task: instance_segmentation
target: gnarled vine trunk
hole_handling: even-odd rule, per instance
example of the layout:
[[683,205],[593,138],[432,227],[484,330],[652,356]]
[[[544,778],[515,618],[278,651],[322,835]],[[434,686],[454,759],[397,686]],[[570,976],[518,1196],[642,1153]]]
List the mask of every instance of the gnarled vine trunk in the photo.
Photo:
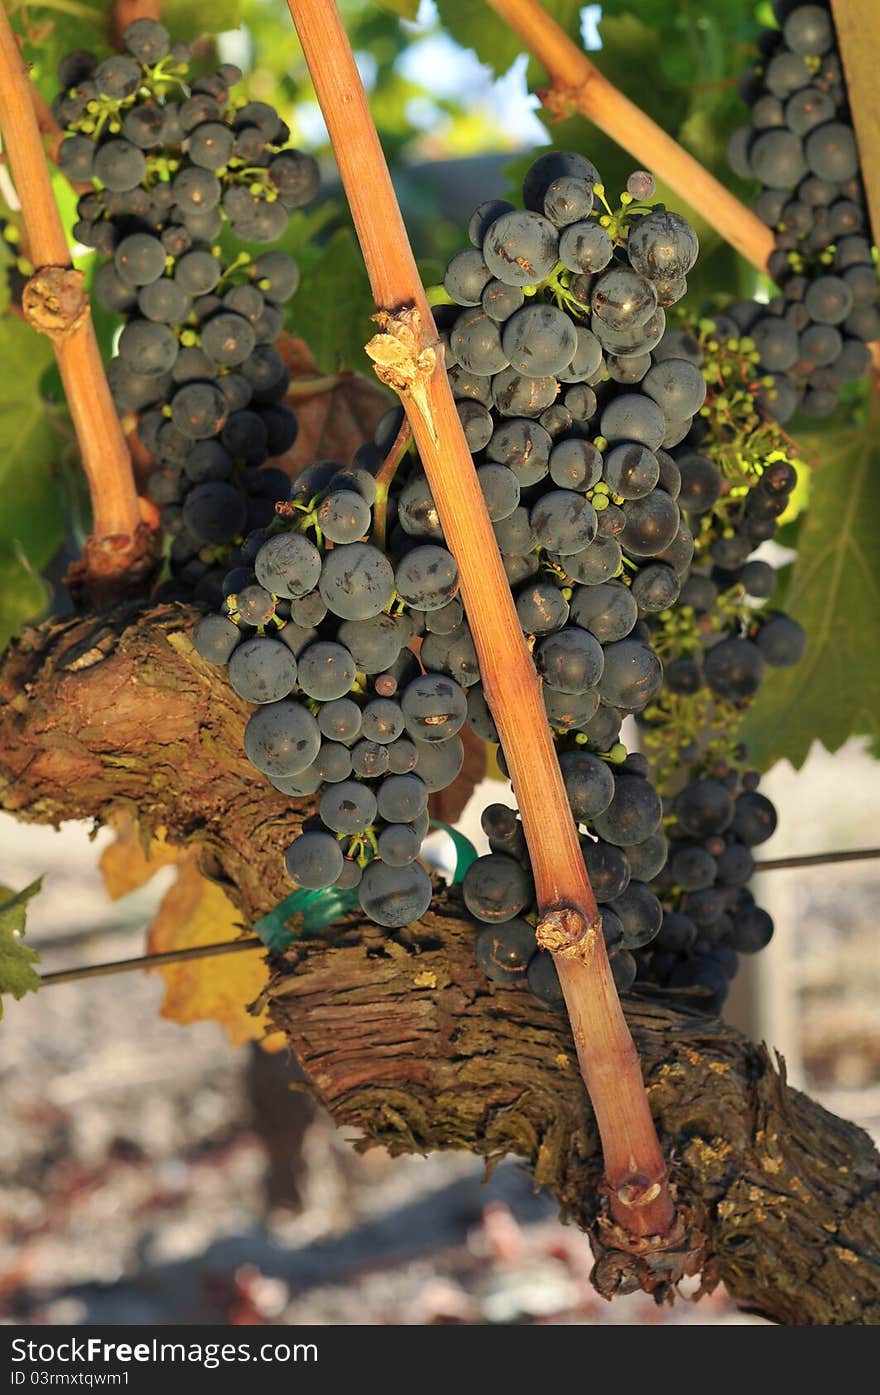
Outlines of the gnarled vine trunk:
[[[397,1152],[464,1147],[491,1159],[508,1152],[520,1155],[573,1221],[589,1230],[599,1211],[600,1146],[567,1028],[524,993],[487,983],[472,961],[473,928],[455,891],[440,892],[424,921],[392,936],[354,915],[276,960],[265,1000],[332,1116]],[[248,709],[230,690],[222,672],[198,660],[187,637],[193,614],[177,605],[46,624],[27,633],[0,664],[0,805],[23,819],[54,824],[69,817],[105,819],[120,808],[136,815],[144,832],[164,828],[171,840],[200,843],[204,871],[220,880],[248,921],[265,913],[289,891],[280,855],[310,805],[293,806],[249,768],[240,745]],[[701,1217],[709,1245],[705,1283],[721,1278],[739,1301],[781,1323],[880,1325],[880,1162],[866,1134],[789,1088],[767,1052],[719,1022],[655,997],[630,997],[625,1011],[641,1057],[654,1117],[682,1200]],[[600,1268],[597,1281],[605,1287],[615,1278]]]

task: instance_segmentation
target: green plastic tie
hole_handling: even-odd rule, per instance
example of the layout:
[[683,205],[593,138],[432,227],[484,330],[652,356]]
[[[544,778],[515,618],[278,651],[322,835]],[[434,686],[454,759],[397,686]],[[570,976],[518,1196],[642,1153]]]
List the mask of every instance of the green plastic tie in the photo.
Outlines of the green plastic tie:
[[[254,931],[272,953],[280,953],[296,940],[312,937],[358,905],[357,889],[339,890],[332,887],[321,890],[297,890],[282,900],[253,926]],[[287,923],[294,916],[301,917],[299,926],[292,930]]]
[[[327,927],[358,906],[357,888],[342,890],[332,887],[322,890],[299,889],[284,898],[269,912],[253,925],[253,930],[272,953],[281,953],[297,940],[314,937]],[[451,826],[441,821],[431,821],[430,828],[445,831],[452,840],[456,856],[452,885],[461,883],[468,868],[477,858],[478,854],[470,840]],[[295,916],[300,917],[300,924],[294,929],[289,928],[288,922]]]
[[440,821],[433,820],[429,826],[433,829],[438,829],[447,833],[453,842],[456,855],[456,862],[451,885],[457,885],[461,883],[466,872],[473,862],[477,860],[478,855],[473,845],[467,837],[448,824]]

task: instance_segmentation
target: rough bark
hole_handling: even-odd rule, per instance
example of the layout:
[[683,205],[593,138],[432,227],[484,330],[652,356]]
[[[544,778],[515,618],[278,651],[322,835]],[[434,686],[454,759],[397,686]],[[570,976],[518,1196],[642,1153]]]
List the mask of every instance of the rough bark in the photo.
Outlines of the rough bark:
[[[277,960],[266,998],[277,1025],[285,1030],[318,1095],[337,1119],[397,1152],[465,1147],[492,1160],[508,1152],[523,1156],[538,1182],[554,1191],[567,1218],[590,1230],[601,1208],[599,1141],[567,1029],[522,991],[490,985],[472,963],[473,930],[455,890],[438,893],[432,912],[418,925],[391,936],[354,916]],[[247,767],[240,744],[247,711],[216,670],[197,659],[186,635],[193,615],[177,605],[142,613],[132,606],[106,616],[52,623],[26,633],[0,665],[0,805],[23,819],[51,823],[74,817],[104,820],[120,807],[136,814],[144,832],[162,827],[173,840],[200,842],[204,871],[222,881],[248,920],[263,914],[288,892],[279,855],[310,806],[293,806]],[[708,1239],[706,1286],[721,1278],[742,1304],[786,1324],[880,1325],[880,1162],[866,1134],[789,1087],[767,1050],[693,1009],[646,997],[630,997],[625,1011],[643,1063],[651,1105],[680,1197],[702,1220]]]
[[[439,1148],[468,1148],[491,1160],[511,1152],[526,1158],[536,1180],[556,1194],[564,1215],[587,1230],[596,1218],[601,1160],[598,1137],[567,1029],[520,989],[497,988],[486,981],[473,964],[473,928],[453,892],[421,924],[392,942],[377,930],[357,923],[333,934],[333,948],[297,945],[277,968],[266,996],[276,1024],[284,1029],[323,1101],[339,1122],[354,1126],[395,1152],[426,1152]],[[880,1174],[868,1135],[790,1088],[768,1052],[713,1018],[651,998],[630,996],[625,1012],[639,1051],[655,1121],[681,1198],[705,1217],[710,1255],[703,1279],[707,1288],[721,1277],[740,1303],[778,1322],[798,1324],[877,1324],[880,1320]]]
[[202,843],[202,869],[222,882],[248,917],[261,913],[290,892],[280,856],[310,809],[307,800],[296,804],[278,793],[246,762],[241,737],[249,709],[225,682],[225,672],[199,660],[188,637],[197,613],[174,603],[143,613],[135,606],[122,607],[105,615],[62,621],[27,630],[0,664],[0,806],[22,819],[55,824],[74,817],[106,822],[116,810],[134,814],[145,837],[162,827],[173,841]]

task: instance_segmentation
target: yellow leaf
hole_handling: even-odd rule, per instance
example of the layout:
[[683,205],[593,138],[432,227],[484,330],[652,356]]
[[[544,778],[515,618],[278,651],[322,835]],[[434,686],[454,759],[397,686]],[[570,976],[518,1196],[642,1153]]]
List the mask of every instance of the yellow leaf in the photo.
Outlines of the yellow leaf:
[[[147,933],[147,953],[156,953],[233,940],[242,933],[240,915],[219,886],[199,874],[196,848],[181,849],[168,844],[162,831],[145,849],[135,822],[127,815],[116,821],[117,840],[104,851],[99,863],[108,895],[115,900],[145,885],[163,865],[177,865],[177,879],[166,893]],[[268,1052],[283,1050],[287,1040],[282,1032],[269,1033],[267,1016],[252,1016],[246,1007],[260,995],[268,980],[263,951],[257,950],[192,960],[155,969],[167,983],[162,1015],[181,1024],[210,1019],[221,1023],[234,1046],[254,1039]]]
[[503,774],[498,763],[498,753],[500,748],[496,745],[492,745],[487,748],[487,761],[486,776],[488,779],[506,782],[509,777]]
[[[157,968],[167,987],[161,1015],[183,1024],[205,1019],[220,1022],[234,1046],[250,1040],[259,1041],[266,1051],[279,1051],[286,1045],[283,1032],[268,1033],[268,1017],[251,1015],[246,1008],[265,988],[267,973],[262,946],[252,951],[193,960]],[[240,915],[219,886],[203,877],[198,870],[194,850],[188,850],[181,855],[177,880],[165,895],[148,933],[148,953],[156,953],[236,939],[242,933]]]
[[117,833],[116,841],[107,847],[100,858],[99,866],[107,892],[112,900],[117,900],[148,883],[161,867],[178,862],[181,850],[167,844],[162,832],[149,843],[149,852],[146,852],[135,822],[129,815],[121,815],[114,823]]

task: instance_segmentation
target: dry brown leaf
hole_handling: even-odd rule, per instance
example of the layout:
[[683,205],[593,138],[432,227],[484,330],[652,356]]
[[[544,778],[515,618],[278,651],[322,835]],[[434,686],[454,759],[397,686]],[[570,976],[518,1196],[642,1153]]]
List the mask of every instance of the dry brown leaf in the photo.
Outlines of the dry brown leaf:
[[[199,874],[196,848],[181,849],[167,844],[162,833],[145,848],[135,822],[127,814],[116,820],[117,840],[103,852],[99,864],[107,892],[114,901],[146,884],[162,866],[177,865],[177,879],[166,893],[147,933],[146,953],[150,954],[233,940],[241,934],[239,914],[219,886]],[[259,949],[252,952],[204,958],[157,968],[167,984],[161,1015],[182,1024],[208,1019],[221,1023],[234,1046],[254,1039],[270,1052],[282,1050],[286,1041],[281,1033],[267,1033],[268,1019],[251,1015],[246,1008],[263,991],[269,975]]]
[[282,332],[276,342],[276,346],[291,374],[291,381],[312,377],[319,376],[319,370],[312,354],[306,342],[301,337]]
[[[364,376],[350,372],[321,376],[303,340],[283,334],[276,345],[291,372],[291,385],[287,401],[296,414],[299,426],[297,440],[289,451],[274,462],[294,477],[308,464],[325,459],[336,460],[345,465],[350,463],[355,452],[362,443],[371,439],[379,420],[393,403],[388,394]],[[309,391],[312,379],[315,390]]]

